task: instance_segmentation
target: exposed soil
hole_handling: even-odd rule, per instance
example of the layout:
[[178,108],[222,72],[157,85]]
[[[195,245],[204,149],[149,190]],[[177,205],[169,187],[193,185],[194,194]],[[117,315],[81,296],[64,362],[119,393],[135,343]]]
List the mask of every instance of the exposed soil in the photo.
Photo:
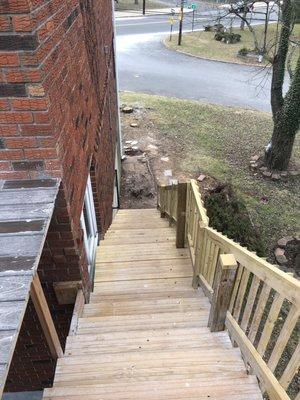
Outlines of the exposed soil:
[[[178,163],[178,158],[182,157],[180,143],[175,141],[170,138],[159,135],[154,126],[150,126],[144,123],[147,117],[148,108],[134,108],[133,113],[122,113],[122,121],[123,147],[125,155],[122,165],[121,208],[147,208],[156,207],[157,201],[157,183],[164,184],[169,184],[173,179],[184,181],[194,176],[181,172],[177,168]],[[131,124],[138,124],[132,128]]]

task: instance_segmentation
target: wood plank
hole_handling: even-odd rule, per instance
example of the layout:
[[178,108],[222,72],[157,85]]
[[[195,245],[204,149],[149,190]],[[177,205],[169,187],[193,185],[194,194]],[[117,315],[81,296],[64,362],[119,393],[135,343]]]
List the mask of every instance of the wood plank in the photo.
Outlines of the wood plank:
[[179,340],[173,337],[171,341],[169,338],[148,341],[142,340],[136,340],[133,344],[131,340],[129,343],[123,340],[121,344],[118,340],[110,342],[106,344],[92,343],[82,346],[76,346],[68,345],[65,351],[65,356],[96,354],[96,353],[103,354],[126,353],[133,352],[160,351],[171,350],[175,351],[184,348],[188,350],[193,349],[197,350],[202,348],[209,349],[214,349],[217,351],[223,351],[223,349],[231,349],[231,343],[224,343],[224,341],[220,341],[214,340],[210,337],[206,338],[201,338],[193,336],[183,340]]
[[275,400],[289,400],[289,397],[286,393],[264,361],[245,334],[239,326],[231,314],[228,311],[226,319],[226,326],[232,336],[234,340],[238,345],[245,358],[249,363],[255,372],[257,376],[263,384],[271,398]]
[[184,371],[184,370],[189,371],[196,369],[209,373],[218,372],[222,374],[224,372],[245,372],[245,367],[244,363],[240,357],[233,362],[229,364],[226,362],[221,362],[219,358],[200,358],[196,360],[192,360],[184,357],[176,358],[171,358],[162,360],[158,357],[152,359],[145,362],[142,360],[134,360],[134,368],[131,360],[123,361],[113,361],[101,363],[86,363],[83,368],[80,362],[82,357],[78,357],[76,363],[72,364],[61,364],[59,359],[57,364],[56,371],[57,374],[69,374],[85,372],[86,373],[101,373],[105,376],[107,374],[111,375],[112,374],[120,375],[137,374],[140,372],[141,375],[159,372],[163,373],[165,370]]
[[67,343],[84,345],[85,343],[106,342],[113,340],[117,340],[121,341],[126,340],[130,340],[134,341],[143,339],[144,340],[168,337],[170,338],[175,337],[187,337],[192,336],[205,337],[209,336],[214,338],[225,337],[229,340],[228,336],[226,332],[221,332],[211,333],[207,326],[201,327],[181,328],[157,329],[151,329],[146,326],[142,329],[136,329],[130,331],[130,337],[126,331],[114,332],[99,333],[91,334],[83,336],[84,335],[69,336],[67,339]]
[[266,304],[268,300],[271,290],[271,288],[265,284],[263,284],[262,290],[261,290],[257,305],[256,306],[251,324],[249,328],[249,339],[253,344],[257,334],[258,328],[265,309]]
[[278,363],[285,348],[299,318],[300,310],[295,307],[297,306],[292,305],[287,317],[282,328],[279,336],[277,339],[270,358],[268,362],[268,367],[274,372],[275,369]]
[[69,336],[71,335],[75,335],[77,330],[79,317],[80,318],[82,316],[84,308],[85,302],[85,298],[82,289],[79,289],[77,292],[76,299],[73,311],[72,318],[69,330]]
[[300,281],[279,269],[277,266],[274,266],[250,251],[236,243],[232,240],[215,231],[215,230],[207,226],[206,231],[210,237],[219,243],[219,246],[228,252],[233,254],[241,265],[247,266],[247,270],[255,275],[273,289],[298,307],[300,307]]
[[279,293],[275,293],[271,307],[266,321],[259,341],[257,347],[257,351],[263,356],[264,354],[272,333],[273,329],[278,317],[284,299]]
[[250,274],[248,270],[244,267],[243,271],[238,291],[234,308],[233,313],[233,317],[238,321],[241,312],[242,306],[244,300],[248,282]]
[[39,279],[37,273],[33,279],[30,292],[32,300],[45,336],[51,352],[53,358],[55,359],[63,356],[63,353],[58,336],[53,322],[43,290]]
[[[100,323],[90,323],[89,325],[85,324],[78,327],[77,334],[79,335],[94,334],[98,332],[100,333],[117,332],[128,331],[139,329],[143,329],[143,327],[139,325],[138,319],[129,323],[127,323],[127,327],[122,324],[118,325],[116,324],[104,325]],[[183,328],[190,328],[197,327],[199,328],[207,326],[208,314],[194,321],[190,319],[177,321],[176,322],[163,320],[164,321],[159,321],[147,322],[147,326],[151,329],[158,329]]]
[[203,307],[209,308],[207,299],[193,298],[192,299],[188,298],[174,298],[170,299],[138,300],[120,302],[106,301],[85,305],[82,317],[93,316],[121,315],[147,313],[153,312],[157,313],[175,311],[183,312],[187,311],[196,310]]
[[105,239],[100,242],[100,249],[105,247],[118,245],[126,243],[128,244],[151,243],[170,243],[175,244],[175,236],[171,231],[166,234],[158,234],[156,235],[152,233],[149,235],[131,235],[124,238],[119,236],[120,235],[115,235],[105,236]]
[[300,340],[291,358],[282,375],[279,380],[280,383],[284,389],[287,389],[292,380],[294,376],[297,372],[299,368],[300,362]]
[[241,323],[241,327],[245,333],[248,326],[254,304],[259,287],[260,282],[259,278],[254,275],[252,280],[251,285],[247,299],[246,305],[244,311]]
[[176,326],[177,323],[186,322],[202,321],[207,322],[208,314],[208,310],[207,305],[201,309],[200,306],[197,311],[181,312],[171,312],[153,313],[133,315],[129,315],[94,317],[84,317],[79,318],[78,330],[81,330],[82,328],[97,327],[97,326],[105,328],[110,327],[118,327],[118,326],[126,328],[126,327],[135,326],[133,324],[146,322],[150,325],[170,323]]
[[101,282],[143,279],[175,278],[188,277],[192,277],[192,267],[189,260],[171,259],[173,260],[163,260],[131,262],[110,263],[106,264],[102,263],[97,265],[95,276],[95,282]]
[[[240,379],[245,379],[245,373],[236,371],[232,372],[223,371],[220,373],[204,372],[201,367],[193,366],[189,368],[158,369],[150,370],[141,369],[130,374],[120,373],[118,377],[121,385],[125,385],[128,383],[136,382],[153,381],[155,379],[159,381],[184,381],[187,377],[192,378],[197,378],[199,383],[200,384],[207,381],[214,380],[216,384],[221,384],[229,380],[234,381]],[[55,380],[55,386],[62,387],[73,385],[76,380],[76,386],[81,386],[94,385],[96,381],[106,384],[111,382],[116,383],[118,378],[112,373],[86,373],[83,371],[82,373],[64,374],[57,374]],[[253,377],[249,379],[253,381]]]
[[154,279],[127,281],[120,281],[95,283],[94,288],[94,294],[108,295],[112,295],[116,294],[120,295],[133,293],[134,294],[151,292],[158,293],[162,291],[184,291],[191,292],[191,278],[164,278],[158,280]]
[[103,294],[99,293],[91,293],[90,300],[90,304],[98,303],[103,300],[111,301],[115,302],[119,302],[135,300],[143,300],[141,299],[148,300],[158,299],[173,298],[199,298],[199,293],[195,291],[193,292],[186,290],[171,291],[166,289],[167,290],[157,291],[158,292],[153,291],[136,293],[135,292],[129,293],[114,294],[114,293]]
[[212,299],[208,324],[212,332],[223,331],[225,327],[226,314],[229,307],[232,292],[237,268],[237,264],[235,259],[233,255],[229,254],[221,254],[218,261],[215,280],[213,289],[214,291]]
[[53,285],[54,291],[59,305],[68,304],[75,304],[76,299],[78,291],[82,286],[82,282],[80,281],[68,281],[64,282],[54,282]]
[[[197,362],[205,356],[205,362],[213,361],[234,362],[240,357],[240,353],[239,349],[231,348],[233,349],[224,349],[222,353],[214,351],[214,349],[193,349],[187,350],[183,349],[174,351],[170,350],[157,351],[141,353],[135,352],[130,353],[102,354],[97,354],[82,356],[63,357],[58,360],[58,364],[61,366],[66,365],[80,365],[84,368],[83,366],[93,364],[98,365],[116,362],[123,363],[129,363],[142,362],[145,366],[149,362],[150,364],[157,359],[157,356],[162,363],[166,360],[185,360],[191,362]],[[241,357],[240,359],[242,363]]]

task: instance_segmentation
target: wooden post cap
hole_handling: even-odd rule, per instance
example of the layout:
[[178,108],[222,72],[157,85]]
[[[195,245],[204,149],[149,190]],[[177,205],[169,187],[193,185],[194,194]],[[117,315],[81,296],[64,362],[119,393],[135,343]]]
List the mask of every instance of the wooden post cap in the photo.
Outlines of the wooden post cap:
[[237,262],[233,254],[221,254],[219,257],[219,261],[222,268],[223,269],[236,269],[238,266]]

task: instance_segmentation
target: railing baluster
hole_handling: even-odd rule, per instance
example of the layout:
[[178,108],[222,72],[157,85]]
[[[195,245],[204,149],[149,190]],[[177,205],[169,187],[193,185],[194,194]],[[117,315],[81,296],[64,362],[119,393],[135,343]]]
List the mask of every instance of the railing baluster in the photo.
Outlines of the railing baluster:
[[278,317],[284,299],[280,294],[276,292],[274,296],[272,305],[269,312],[264,328],[257,346],[257,351],[263,356],[264,354],[270,338],[276,321]]
[[249,321],[253,307],[257,292],[259,288],[260,280],[254,274],[252,281],[248,296],[247,301],[243,315],[243,317],[241,323],[241,328],[246,332]]
[[238,323],[240,315],[240,314],[242,307],[247,286],[250,274],[249,271],[245,268],[243,268],[243,271],[241,280],[237,296],[235,306],[233,312],[233,316]]
[[281,385],[284,389],[287,389],[291,382],[294,376],[297,372],[299,368],[300,360],[300,340],[292,356],[279,381]]
[[276,343],[272,351],[272,353],[268,362],[268,365],[271,370],[274,371],[278,363],[292,332],[299,318],[299,314],[300,314],[299,310],[297,310],[296,306],[292,305],[287,317],[282,328],[279,336],[276,341]]
[[253,344],[256,337],[260,322],[263,315],[266,304],[270,295],[271,289],[268,285],[264,284],[260,294],[259,298],[253,317],[249,330],[249,334],[248,335],[249,339]]

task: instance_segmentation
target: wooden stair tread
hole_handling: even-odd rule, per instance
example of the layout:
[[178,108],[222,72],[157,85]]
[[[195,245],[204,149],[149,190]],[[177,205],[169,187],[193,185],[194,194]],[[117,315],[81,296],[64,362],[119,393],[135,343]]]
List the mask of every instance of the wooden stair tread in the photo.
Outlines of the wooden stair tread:
[[207,326],[210,304],[201,289],[195,291],[192,287],[192,266],[188,250],[175,248],[175,231],[155,208],[138,210],[120,210],[100,245],[97,254],[94,290],[79,319],[76,334],[67,338],[64,357],[58,358],[53,388],[44,390],[43,400],[208,400],[263,400],[255,377],[247,374],[239,349],[233,348],[227,332],[211,333]]
[[191,310],[195,311],[200,307],[209,307],[207,299],[197,298],[174,298],[170,299],[164,299],[140,300],[122,301],[118,302],[108,301],[104,301],[87,305],[84,309],[82,317],[97,316],[120,315],[137,314],[141,314],[153,312],[157,313],[166,312],[174,312],[178,311],[182,312],[191,311]]

